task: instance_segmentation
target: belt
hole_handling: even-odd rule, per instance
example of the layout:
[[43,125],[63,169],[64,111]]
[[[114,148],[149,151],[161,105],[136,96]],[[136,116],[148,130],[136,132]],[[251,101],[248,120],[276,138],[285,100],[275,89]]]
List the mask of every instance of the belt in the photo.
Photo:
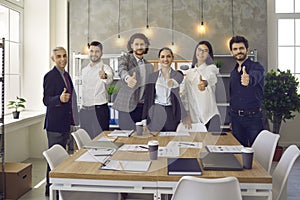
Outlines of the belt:
[[258,109],[248,110],[236,110],[230,109],[231,112],[239,115],[240,116],[244,116],[257,114],[257,113],[261,112],[261,108],[256,108]]
[[82,106],[82,109],[87,110],[95,110],[95,105],[93,106]]

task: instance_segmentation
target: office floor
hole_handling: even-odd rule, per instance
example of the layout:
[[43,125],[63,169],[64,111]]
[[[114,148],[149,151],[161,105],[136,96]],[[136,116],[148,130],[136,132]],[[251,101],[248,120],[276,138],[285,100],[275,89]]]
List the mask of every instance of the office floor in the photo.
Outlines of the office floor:
[[[45,181],[46,161],[43,159],[29,159],[23,162],[25,162],[32,163],[33,168],[32,169],[32,189],[21,197],[19,200],[48,200],[49,198],[44,196],[45,185]],[[288,182],[288,196],[287,200],[299,200],[300,192],[300,159],[298,158],[290,174]],[[276,165],[276,163],[273,163],[273,169]]]

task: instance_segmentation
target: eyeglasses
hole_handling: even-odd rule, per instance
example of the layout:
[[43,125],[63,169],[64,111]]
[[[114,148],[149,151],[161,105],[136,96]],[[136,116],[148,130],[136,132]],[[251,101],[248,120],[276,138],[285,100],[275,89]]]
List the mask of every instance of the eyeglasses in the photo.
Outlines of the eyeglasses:
[[208,53],[209,51],[210,50],[206,49],[197,48],[200,53]]

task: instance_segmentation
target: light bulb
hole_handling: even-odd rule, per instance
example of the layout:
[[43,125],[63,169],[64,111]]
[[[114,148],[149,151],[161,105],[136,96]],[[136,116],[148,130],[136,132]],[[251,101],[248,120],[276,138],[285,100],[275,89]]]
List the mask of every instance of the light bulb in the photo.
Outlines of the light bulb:
[[118,36],[116,40],[117,47],[118,46],[123,46],[124,44],[124,40],[121,36],[120,38],[120,34],[118,34]]
[[198,30],[198,32],[202,34],[205,33],[206,29],[205,28],[203,20],[200,25],[199,23]]
[[148,26],[150,25],[147,25],[145,30],[144,33],[149,39],[152,35],[152,29]]

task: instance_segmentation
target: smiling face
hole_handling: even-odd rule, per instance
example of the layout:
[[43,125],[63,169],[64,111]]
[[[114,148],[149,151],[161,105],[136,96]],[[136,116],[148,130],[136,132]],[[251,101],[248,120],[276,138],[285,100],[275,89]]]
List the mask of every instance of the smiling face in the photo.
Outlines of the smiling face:
[[140,38],[136,38],[131,45],[132,50],[136,57],[141,58],[142,58],[144,53],[145,53],[147,47],[145,42],[144,40]]
[[201,64],[205,62],[209,55],[209,48],[204,44],[200,44],[197,48],[196,53],[197,63],[201,65]]
[[63,70],[64,70],[65,67],[67,63],[68,59],[66,51],[67,50],[61,49],[58,50],[53,52],[53,54],[51,58],[52,58],[53,62],[55,62],[56,66]]
[[172,51],[166,50],[162,50],[159,55],[159,62],[161,65],[161,67],[168,68],[171,66],[173,59],[174,58],[172,53],[170,52]]
[[233,56],[234,56],[237,61],[242,62],[247,58],[248,49],[246,48],[245,44],[241,42],[242,43],[234,43],[232,44],[232,48],[231,52]]
[[89,50],[89,54],[90,60],[92,63],[96,63],[100,62],[102,56],[102,52],[100,48],[101,47],[95,46],[90,46]]

